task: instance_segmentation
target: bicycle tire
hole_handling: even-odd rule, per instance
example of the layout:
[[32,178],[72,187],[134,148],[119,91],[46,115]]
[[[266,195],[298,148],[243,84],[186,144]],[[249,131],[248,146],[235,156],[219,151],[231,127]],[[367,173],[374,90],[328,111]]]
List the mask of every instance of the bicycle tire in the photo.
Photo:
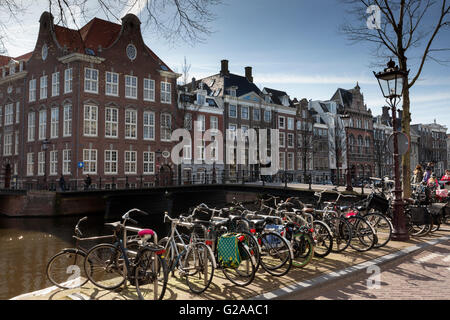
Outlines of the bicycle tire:
[[[119,288],[126,281],[126,277],[123,271],[124,263],[121,252],[117,246],[110,244],[99,244],[88,251],[84,263],[85,272],[86,272],[89,279],[94,285],[100,288],[108,290],[113,290]],[[88,268],[90,268],[92,272],[87,273]]]
[[311,262],[314,255],[314,242],[311,235],[302,232],[298,232],[292,236],[292,240],[291,243],[293,251],[293,255],[292,264],[295,267],[299,268],[303,268]]
[[140,300],[162,300],[165,294],[168,280],[168,271],[166,263],[162,256],[156,253],[155,251],[148,248],[143,248],[138,253],[136,260],[138,261],[134,269],[135,272],[134,277],[136,289]]
[[363,216],[371,225],[374,229],[376,233],[378,241],[374,246],[374,248],[380,248],[386,245],[391,239],[393,227],[390,221],[383,215],[377,212],[373,212]]
[[315,220],[313,223],[314,232],[313,233],[313,238],[315,243],[314,256],[318,257],[323,258],[327,256],[331,253],[333,246],[333,237],[330,228],[323,221]]
[[341,217],[331,217],[326,219],[325,223],[329,226],[332,232],[333,240],[333,246],[331,251],[334,253],[340,253],[346,250],[350,245],[352,237],[352,229],[351,225],[347,222],[345,218]]
[[260,246],[261,250],[260,255],[260,263],[263,269],[273,276],[279,277],[284,275],[288,273],[292,265],[292,260],[291,247],[288,241],[283,237],[279,234],[275,232],[263,232],[258,238],[258,242]]
[[[78,249],[72,248],[70,249],[65,249],[59,252],[52,257],[47,264],[46,269],[46,273],[47,277],[52,284],[62,289],[71,289],[81,287],[86,284],[89,280],[85,273],[84,262],[86,255],[86,253]],[[72,278],[77,275],[78,271],[78,277]]]
[[372,226],[363,218],[359,216],[353,216],[346,219],[351,224],[352,228],[352,240],[350,244],[350,247],[359,252],[364,252],[368,251],[373,248],[377,240],[375,232]]
[[[214,259],[209,248],[206,244],[200,243],[195,243],[189,247],[185,258],[183,262],[183,269],[186,273],[185,274],[187,283],[189,288],[192,292],[196,294],[200,294],[207,290],[211,283],[213,278],[215,269],[214,265]],[[186,272],[187,269],[191,269],[191,265],[193,265],[193,272]]]
[[239,266],[235,268],[227,268],[222,266],[222,271],[227,279],[237,286],[244,287],[252,283],[255,277],[256,272],[255,263],[251,257],[251,254],[247,246],[240,241],[238,244],[239,251],[242,252],[249,257],[249,258],[241,262]]

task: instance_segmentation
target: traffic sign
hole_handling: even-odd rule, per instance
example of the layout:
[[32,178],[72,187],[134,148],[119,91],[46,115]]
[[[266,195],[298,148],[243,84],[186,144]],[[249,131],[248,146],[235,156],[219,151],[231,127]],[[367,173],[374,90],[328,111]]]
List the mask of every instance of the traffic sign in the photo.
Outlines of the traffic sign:
[[[410,141],[407,135],[401,132],[397,132],[398,149],[398,153],[399,155],[403,155],[407,153],[410,149]],[[388,139],[387,144],[388,150],[392,153],[394,153],[394,138],[395,134],[392,134]]]
[[84,168],[84,162],[80,161],[79,163],[78,161],[78,168]]

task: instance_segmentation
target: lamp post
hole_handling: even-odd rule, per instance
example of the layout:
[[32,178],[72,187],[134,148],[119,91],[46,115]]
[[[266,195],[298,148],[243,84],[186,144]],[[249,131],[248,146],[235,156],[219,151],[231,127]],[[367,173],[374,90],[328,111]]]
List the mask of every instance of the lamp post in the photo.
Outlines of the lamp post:
[[347,186],[346,187],[346,191],[352,192],[353,190],[351,178],[350,165],[349,149],[350,150],[349,144],[348,133],[348,129],[350,125],[350,117],[348,114],[344,114],[340,116],[340,117],[343,122],[343,123],[345,130],[347,151],[346,149],[347,166],[346,181]]
[[393,229],[392,239],[395,241],[405,241],[409,240],[409,234],[407,230],[404,212],[404,205],[402,193],[402,187],[400,179],[399,162],[398,133],[397,126],[397,106],[401,100],[403,89],[403,85],[408,76],[408,72],[402,71],[396,65],[392,58],[388,63],[384,71],[378,73],[374,72],[374,74],[378,81],[381,91],[392,111],[393,129],[394,141],[393,145],[394,149],[393,155],[394,161],[394,193],[395,197],[393,203]]

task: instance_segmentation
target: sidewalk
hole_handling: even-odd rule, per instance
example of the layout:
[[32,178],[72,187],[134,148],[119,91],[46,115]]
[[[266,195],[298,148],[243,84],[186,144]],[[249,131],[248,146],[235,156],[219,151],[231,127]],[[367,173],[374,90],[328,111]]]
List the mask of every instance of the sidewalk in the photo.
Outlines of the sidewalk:
[[[227,280],[220,269],[215,271],[213,281],[207,291],[201,295],[191,294],[183,279],[170,277],[164,300],[237,300],[270,299],[284,299],[293,293],[297,293],[302,290],[310,290],[327,282],[336,280],[365,270],[370,266],[376,264],[382,264],[423,249],[433,244],[450,239],[450,226],[443,226],[443,229],[430,236],[419,238],[413,238],[408,242],[389,242],[386,247],[379,249],[374,249],[364,253],[357,252],[349,248],[342,254],[331,254],[322,259],[316,258],[306,267],[302,269],[292,268],[287,275],[280,278],[271,276],[260,269],[256,275],[253,283],[244,288],[237,287]],[[39,291],[18,296],[12,299],[19,300],[123,300],[138,299],[133,287],[128,287],[118,292],[111,292],[93,287],[88,283],[85,287],[69,290],[62,290],[55,287],[49,288]]]

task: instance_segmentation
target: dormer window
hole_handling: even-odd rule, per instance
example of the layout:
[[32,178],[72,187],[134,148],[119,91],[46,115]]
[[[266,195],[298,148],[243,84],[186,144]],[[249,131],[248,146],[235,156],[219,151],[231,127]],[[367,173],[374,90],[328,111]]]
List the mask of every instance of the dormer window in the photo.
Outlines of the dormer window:
[[232,87],[233,88],[229,88],[228,91],[229,95],[232,97],[236,97],[236,88]]
[[204,105],[206,100],[205,95],[201,94],[202,93],[197,93],[197,104],[201,106],[203,106]]
[[287,96],[285,96],[282,98],[282,102],[283,106],[289,106],[289,97]]
[[16,69],[16,65],[14,61],[11,61],[10,63],[9,70],[9,74],[11,75],[15,74]]

